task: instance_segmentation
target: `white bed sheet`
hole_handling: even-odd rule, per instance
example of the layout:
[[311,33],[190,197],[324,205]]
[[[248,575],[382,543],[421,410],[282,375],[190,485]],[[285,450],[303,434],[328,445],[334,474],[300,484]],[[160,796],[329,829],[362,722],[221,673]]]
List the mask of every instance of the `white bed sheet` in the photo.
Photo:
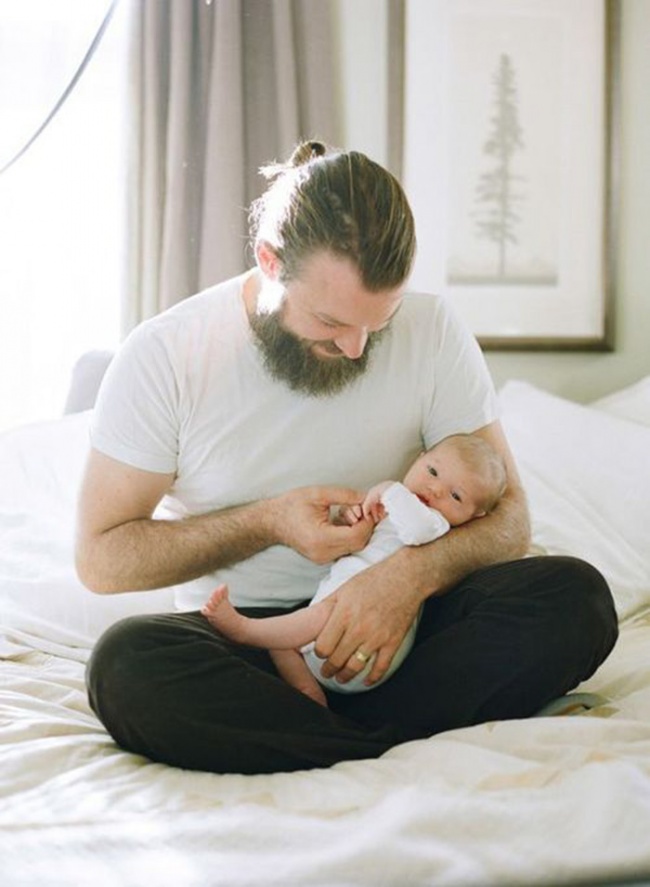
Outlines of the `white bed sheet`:
[[[252,777],[195,773],[162,766],[122,751],[111,740],[88,707],[83,680],[84,663],[94,636],[120,613],[79,588],[71,571],[70,511],[85,443],[84,416],[10,436],[0,448],[0,464],[12,471],[12,483],[0,491],[0,531],[13,549],[0,548],[0,881],[1,887],[75,887],[80,884],[159,887],[290,885],[333,887],[594,883],[650,875],[650,577],[637,542],[626,532],[626,510],[612,516],[616,530],[632,545],[633,573],[604,553],[602,566],[616,591],[623,620],[619,644],[595,676],[578,690],[602,695],[603,703],[584,715],[486,724],[399,746],[377,760],[342,763],[328,770]],[[555,512],[555,528],[547,512],[557,508],[553,495],[574,469],[573,446],[584,421],[596,437],[574,485],[590,496],[602,457],[598,448],[626,442],[626,472],[641,449],[632,423],[613,402],[614,426],[588,412],[519,383],[503,393],[504,417],[531,496],[536,543],[551,551],[566,544],[589,547],[602,527],[597,520],[574,531],[572,510]],[[138,597],[122,599],[124,612],[169,604],[164,594],[156,605]],[[553,454],[553,480],[540,474],[549,451]],[[20,484],[39,482],[29,501]],[[548,448],[530,445],[550,430]]]
[[0,671],[0,883],[5,887],[35,884],[62,887],[79,884],[172,887],[280,885],[373,887],[419,885],[556,884],[575,879],[623,878],[650,868],[650,611],[627,621],[614,654],[583,689],[601,694],[609,701],[585,715],[493,723],[448,733],[395,748],[378,760],[344,763],[327,770],[253,777],[212,775],[170,768],[119,750],[93,716],[86,702],[82,663],[17,646]]

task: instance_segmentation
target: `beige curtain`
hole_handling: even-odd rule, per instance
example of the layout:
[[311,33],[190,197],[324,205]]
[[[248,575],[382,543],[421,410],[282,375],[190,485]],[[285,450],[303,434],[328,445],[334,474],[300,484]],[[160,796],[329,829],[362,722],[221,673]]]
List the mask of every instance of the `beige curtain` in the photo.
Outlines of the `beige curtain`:
[[256,170],[270,160],[284,158],[298,140],[315,136],[338,145],[340,131],[333,0],[133,0],[133,160],[130,187],[129,278],[124,317],[125,333],[136,324],[203,288],[245,270],[251,264],[247,249],[247,209],[264,185]]

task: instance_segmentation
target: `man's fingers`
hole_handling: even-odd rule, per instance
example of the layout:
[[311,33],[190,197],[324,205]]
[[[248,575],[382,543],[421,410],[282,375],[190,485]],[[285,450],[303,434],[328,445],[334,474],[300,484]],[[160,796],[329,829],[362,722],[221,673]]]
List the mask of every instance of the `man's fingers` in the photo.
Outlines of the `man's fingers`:
[[[316,646],[316,653],[326,660],[321,670],[321,674],[327,678],[334,677],[348,679],[352,677],[365,667],[365,663],[354,659],[354,654],[359,648],[359,643],[345,634],[343,630],[337,630],[336,642],[329,645],[327,636],[323,643],[318,639]],[[325,634],[324,628],[321,637]]]
[[322,630],[315,643],[314,651],[316,656],[326,661],[330,674],[325,674],[326,677],[330,676],[335,673],[336,669],[331,670],[329,659],[336,649],[340,642],[344,632],[344,629],[337,620],[330,618]]
[[326,678],[334,677],[339,682],[346,683],[369,667],[370,669],[365,680],[368,685],[374,684],[382,678],[389,667],[396,650],[392,644],[380,648],[374,652],[369,644],[342,635],[339,641],[327,656],[324,645],[319,653],[320,639],[317,645],[317,655],[326,660],[321,670],[321,674]]
[[348,518],[350,525],[354,525],[355,524],[364,517],[361,505],[357,504],[350,506],[345,507],[345,513]]
[[331,658],[323,667],[321,671],[324,677],[333,677],[338,683],[346,683],[350,680],[358,675],[366,669],[368,665],[368,661],[362,661],[356,657],[356,653],[352,653],[352,655],[348,656],[341,667],[335,670],[332,674],[328,674],[328,667],[332,661]]
[[390,648],[384,647],[377,653],[371,669],[365,681],[366,684],[370,685],[374,684],[383,677],[389,666],[396,651]]
[[336,634],[331,634],[332,641],[330,646],[329,637],[326,633],[327,625],[317,641],[315,651],[318,656],[326,660],[321,669],[321,674],[326,678],[335,677],[338,682],[345,683],[365,670],[370,662],[374,665],[374,653],[369,645],[362,642],[352,633],[345,633],[336,628]]
[[375,654],[368,655],[360,646],[348,659],[344,667],[336,674],[335,679],[341,683],[346,683],[361,674],[374,664]]
[[329,543],[327,549],[327,560],[333,560],[339,557],[364,548],[367,543],[374,526],[372,522],[364,519],[352,524],[333,525],[327,529],[322,540],[323,544]]

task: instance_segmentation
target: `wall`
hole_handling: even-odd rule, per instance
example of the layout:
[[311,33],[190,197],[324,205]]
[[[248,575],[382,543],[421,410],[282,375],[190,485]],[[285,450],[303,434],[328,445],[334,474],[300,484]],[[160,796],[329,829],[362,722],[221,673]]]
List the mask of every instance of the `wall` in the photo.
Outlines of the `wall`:
[[391,0],[337,0],[339,31],[339,54],[341,65],[344,117],[343,123],[346,147],[366,153],[379,163],[386,166],[388,154],[387,136],[387,64],[386,49],[388,41],[387,26],[387,3]]
[[[650,3],[645,0],[621,0],[620,146],[618,230],[616,256],[616,349],[610,353],[549,353],[487,352],[488,363],[498,386],[511,377],[523,379],[558,394],[585,402],[631,383],[650,372],[650,162],[650,104],[647,99],[650,89]],[[386,82],[387,58],[387,0],[339,0],[340,44],[346,106],[346,146],[364,150],[382,163],[386,159],[388,124],[382,90]]]

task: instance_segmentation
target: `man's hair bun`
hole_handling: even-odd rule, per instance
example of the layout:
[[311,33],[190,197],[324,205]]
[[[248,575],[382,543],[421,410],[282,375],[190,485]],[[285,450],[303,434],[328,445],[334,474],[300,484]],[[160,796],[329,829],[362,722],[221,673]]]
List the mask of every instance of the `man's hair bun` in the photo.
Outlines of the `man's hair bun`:
[[311,140],[299,144],[294,150],[289,160],[289,166],[296,167],[302,166],[314,159],[324,156],[327,152],[327,148],[321,141]]

